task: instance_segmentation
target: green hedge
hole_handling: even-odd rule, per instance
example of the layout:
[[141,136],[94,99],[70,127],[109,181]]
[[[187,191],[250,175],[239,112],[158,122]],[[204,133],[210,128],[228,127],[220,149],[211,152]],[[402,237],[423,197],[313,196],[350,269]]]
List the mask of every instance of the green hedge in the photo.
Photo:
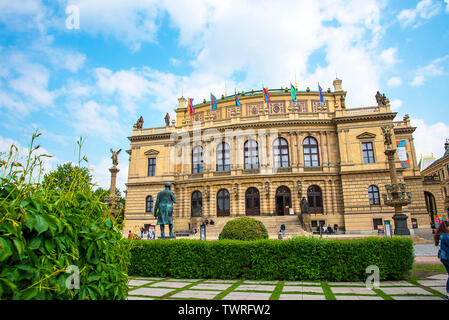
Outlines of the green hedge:
[[256,219],[248,217],[240,217],[231,220],[227,222],[223,228],[221,233],[222,239],[243,240],[249,240],[268,239],[268,233],[266,228],[262,222]]
[[368,266],[375,265],[379,267],[381,280],[395,280],[404,279],[409,273],[414,262],[413,241],[408,238],[381,238],[373,237],[357,240],[332,240],[309,237],[300,237],[289,240],[264,240],[248,241],[228,240],[212,241],[190,240],[162,240],[142,241],[131,250],[131,262],[128,275],[152,277],[191,278],[216,279],[235,279],[242,278],[254,280],[310,280],[347,281],[365,281],[368,275],[364,272]]

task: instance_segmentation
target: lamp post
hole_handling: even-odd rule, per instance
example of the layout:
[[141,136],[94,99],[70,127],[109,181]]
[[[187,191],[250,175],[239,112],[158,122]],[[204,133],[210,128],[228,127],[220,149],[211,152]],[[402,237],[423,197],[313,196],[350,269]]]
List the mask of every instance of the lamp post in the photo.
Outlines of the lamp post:
[[391,139],[391,128],[382,128],[385,139],[384,143],[386,147],[385,155],[387,156],[390,173],[391,185],[385,185],[388,194],[382,194],[385,205],[393,207],[395,212],[392,218],[395,223],[394,235],[410,235],[410,231],[407,226],[407,215],[402,213],[402,207],[410,204],[412,195],[411,192],[406,192],[406,185],[402,183],[399,183],[396,170],[394,157],[396,150],[393,146]]

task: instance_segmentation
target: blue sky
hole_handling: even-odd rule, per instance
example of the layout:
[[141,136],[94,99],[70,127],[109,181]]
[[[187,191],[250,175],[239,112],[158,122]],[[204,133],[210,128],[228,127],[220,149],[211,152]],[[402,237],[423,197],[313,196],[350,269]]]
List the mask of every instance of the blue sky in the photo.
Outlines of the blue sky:
[[[76,161],[76,141],[81,135],[85,139],[84,150],[97,183],[105,188],[109,186],[110,148],[123,150],[119,157],[119,186],[123,191],[127,176],[129,140],[133,124],[141,114],[145,120],[144,127],[163,126],[166,111],[172,115],[182,92],[199,103],[212,92],[219,97],[227,86],[228,91],[260,89],[262,84],[271,88],[286,87],[296,76],[299,90],[309,87],[314,91],[318,80],[323,88],[331,87],[336,75],[343,80],[343,88],[348,91],[347,107],[375,106],[375,94],[377,90],[385,93],[398,113],[397,121],[408,113],[417,129],[414,136],[417,154],[442,156],[444,140],[449,137],[449,126],[447,94],[449,90],[449,0],[394,1],[380,0],[353,1],[325,0],[319,2],[291,0],[280,1],[146,0],[109,1],[103,0],[26,0],[18,1],[0,0],[0,151],[5,151],[12,142],[25,150],[34,130],[39,129],[43,134],[40,139],[42,151],[55,156],[45,164],[47,171],[66,161]],[[70,28],[75,23],[73,12],[79,12],[79,28]]]

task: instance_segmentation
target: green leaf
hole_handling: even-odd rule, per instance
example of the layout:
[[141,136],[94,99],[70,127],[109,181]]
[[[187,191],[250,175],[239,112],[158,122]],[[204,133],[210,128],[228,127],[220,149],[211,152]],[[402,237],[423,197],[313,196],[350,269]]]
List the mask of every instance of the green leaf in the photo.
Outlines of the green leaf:
[[28,244],[28,248],[32,250],[34,250],[40,247],[41,243],[41,239],[39,238],[35,238]]
[[48,230],[48,224],[42,216],[38,215],[35,216],[36,220],[35,230],[39,232],[37,233],[40,234]]
[[88,282],[93,282],[98,280],[102,277],[98,275],[92,275],[88,277]]
[[13,254],[9,240],[0,237],[0,262],[4,261]]
[[31,288],[24,291],[19,294],[19,298],[22,300],[30,300],[37,296],[39,292],[40,291],[36,288]]
[[109,219],[107,219],[105,223],[105,224],[110,230],[113,226],[113,222]]
[[24,252],[24,246],[23,242],[16,238],[16,239],[13,240],[13,242],[19,254],[19,256],[22,256]]

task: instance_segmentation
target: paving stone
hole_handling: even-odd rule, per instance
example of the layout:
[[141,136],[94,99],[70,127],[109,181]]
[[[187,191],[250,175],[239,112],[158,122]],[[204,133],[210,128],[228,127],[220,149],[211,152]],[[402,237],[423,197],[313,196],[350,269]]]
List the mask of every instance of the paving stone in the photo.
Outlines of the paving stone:
[[442,286],[438,286],[440,287],[429,287],[445,295],[447,294],[445,285],[444,287]]
[[201,291],[189,290],[186,290],[179,292],[169,297],[172,298],[187,298],[206,299],[212,299],[222,291]]
[[274,285],[255,285],[257,284],[251,285],[247,285],[243,284],[239,286],[234,290],[245,291],[272,291],[274,290],[276,286]]
[[313,282],[291,281],[286,281],[285,280],[284,285],[290,286],[288,285],[296,285],[313,286],[321,286],[321,283],[317,282]]
[[234,283],[238,281],[239,280],[224,280],[214,279],[212,280],[205,280],[204,283]]
[[382,297],[378,296],[364,296],[346,295],[340,295],[335,296],[336,300],[384,300]]
[[128,295],[127,300],[154,300],[154,298],[148,297],[137,297],[129,296]]
[[344,294],[348,293],[357,294],[366,294],[375,295],[376,293],[372,290],[368,288],[352,287],[331,287],[331,291],[335,294]]
[[414,286],[413,284],[405,281],[380,281],[380,287],[385,287],[402,286]]
[[128,286],[140,286],[148,284],[152,282],[150,279],[150,281],[146,280],[131,280],[128,282]]
[[435,296],[393,296],[391,297],[395,300],[443,300],[442,298]]
[[131,291],[129,291],[128,295],[137,295],[148,296],[159,297],[164,295],[174,290],[170,289],[152,288],[148,288],[144,287],[143,288],[139,288],[135,290]]
[[196,282],[204,279],[170,279],[165,281],[174,282],[193,282],[191,283]]
[[446,274],[438,274],[436,275],[435,275],[427,277],[427,279],[436,280],[446,280],[448,279],[448,275]]
[[271,293],[265,293],[245,292],[236,292],[234,291],[225,296],[222,300],[269,300]]
[[447,277],[445,280],[419,280],[418,283],[425,286],[445,286],[447,281]]
[[323,295],[319,295],[301,294],[281,294],[279,298],[279,300],[326,300],[326,297]]
[[228,289],[231,285],[232,284],[221,284],[217,283],[213,284],[202,283],[189,288],[192,289],[203,289],[220,290],[224,290]]
[[425,295],[431,295],[433,294],[421,288],[417,287],[391,287],[389,288],[382,288],[381,290],[388,295],[401,295],[406,294]]
[[245,284],[249,283],[250,284],[276,284],[280,281],[274,280],[276,281],[259,281],[245,280],[244,282]]
[[284,286],[282,291],[285,292],[306,292],[319,293],[323,293],[323,289],[321,287],[303,286]]
[[365,287],[367,285],[363,282],[328,282],[328,285],[333,286],[361,286]]
[[151,287],[159,287],[176,288],[181,288],[192,283],[188,282],[174,282],[162,281],[164,282],[159,282],[149,285]]

